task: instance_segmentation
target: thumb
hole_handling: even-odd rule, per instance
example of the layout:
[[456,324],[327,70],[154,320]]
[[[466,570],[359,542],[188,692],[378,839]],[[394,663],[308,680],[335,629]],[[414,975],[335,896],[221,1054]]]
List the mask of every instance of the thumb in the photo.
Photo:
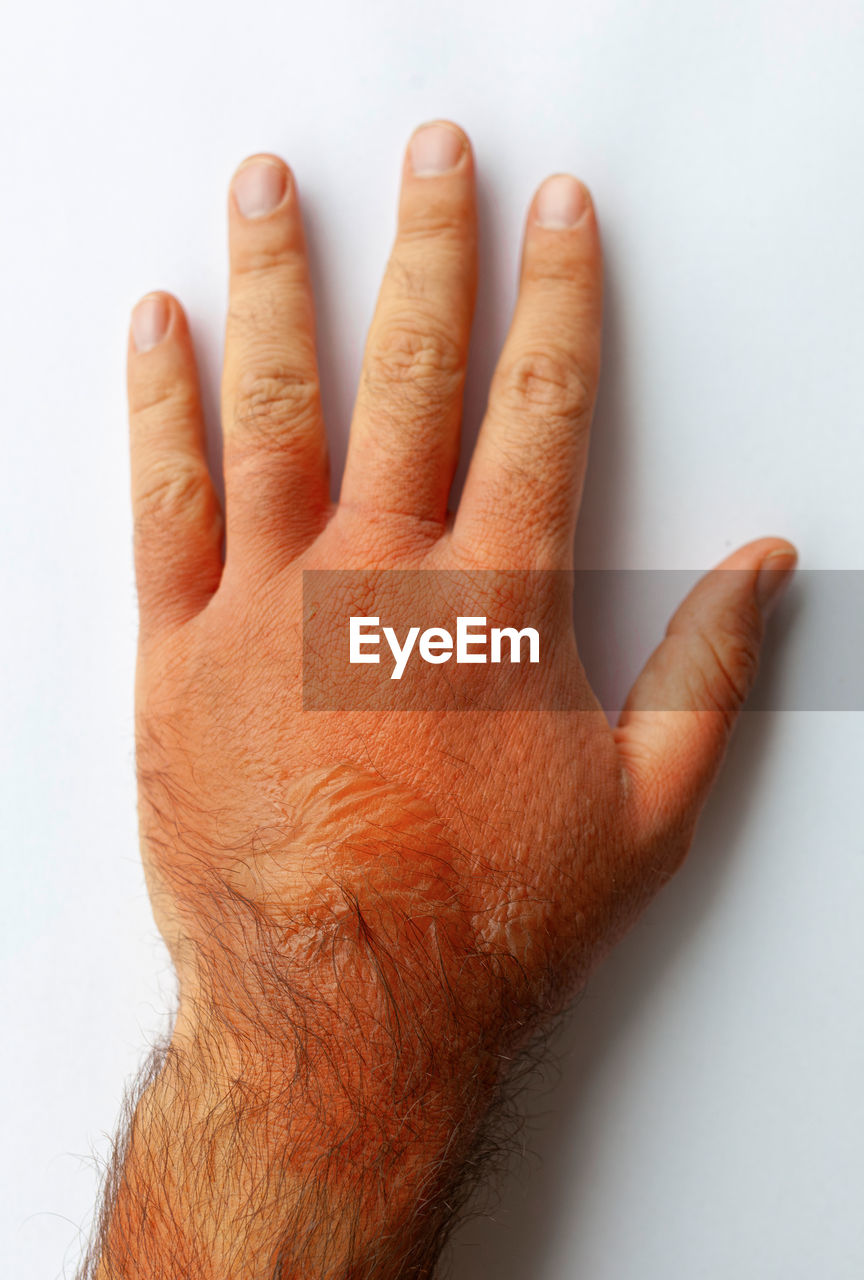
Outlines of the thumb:
[[672,617],[664,637],[632,687],[615,731],[622,762],[629,773],[646,816],[665,825],[697,813],[719,769],[732,728],[756,675],[766,615],[794,570],[798,553],[790,543],[776,539],[761,539],[739,549],[699,581]]

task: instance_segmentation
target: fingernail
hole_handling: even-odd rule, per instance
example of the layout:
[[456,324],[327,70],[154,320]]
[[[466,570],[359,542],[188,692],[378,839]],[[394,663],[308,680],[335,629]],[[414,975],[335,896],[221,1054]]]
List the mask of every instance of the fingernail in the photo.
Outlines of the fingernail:
[[790,580],[797,563],[797,553],[784,549],[772,552],[764,559],[758,573],[756,585],[756,596],[758,605],[763,614],[767,614],[776,602],[782,590]]
[[465,148],[464,139],[452,128],[445,124],[433,123],[419,128],[412,137],[409,148],[412,168],[415,176],[429,176],[443,174],[455,168]]
[[569,175],[561,174],[546,179],[539,191],[535,208],[535,220],[541,226],[548,229],[567,229],[572,227],[578,222],[588,205],[585,189],[579,181]]
[[282,201],[287,187],[287,170],[285,166],[272,160],[257,159],[245,162],[237,172],[232,184],[235,201],[242,215],[251,219],[263,217],[274,211]]
[[138,303],[133,310],[131,319],[132,335],[136,351],[140,353],[150,350],[162,340],[167,332],[170,322],[170,305],[164,296],[156,294],[147,296]]

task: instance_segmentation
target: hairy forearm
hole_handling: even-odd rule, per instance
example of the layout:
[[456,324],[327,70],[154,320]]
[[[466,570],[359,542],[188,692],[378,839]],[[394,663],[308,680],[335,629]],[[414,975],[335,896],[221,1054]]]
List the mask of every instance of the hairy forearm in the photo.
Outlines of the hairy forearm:
[[211,1039],[188,1042],[175,1038],[145,1080],[108,1193],[101,1228],[88,1272],[95,1280],[233,1277],[248,1278],[429,1276],[466,1183],[466,1172],[489,1101],[488,1085],[469,1067],[462,1079],[411,1078],[413,1064],[393,1061],[369,1065],[365,1088],[350,1091],[334,1083],[341,1074],[354,1081],[364,1044],[322,1045],[302,1064],[293,1052],[278,1061],[269,1055],[246,1061],[238,1073],[235,1052],[225,1056]]
[[[548,1007],[548,988],[528,979],[525,961],[510,954],[503,932],[493,928],[485,939],[452,874],[454,851],[409,798],[363,783],[363,822],[346,823],[360,783],[340,772],[324,818],[343,823],[333,835],[320,818],[300,851],[269,827],[265,858],[219,860],[209,845],[198,852],[186,822],[157,842],[151,826],[148,849],[171,849],[168,874],[151,864],[151,888],[178,970],[182,1001],[171,1045],[145,1078],[108,1189],[87,1280],[184,1276],[184,1280],[422,1277],[430,1275],[449,1227],[489,1150],[490,1114],[498,1116],[512,1059]],[[270,864],[304,869],[278,897],[264,878]]]
[[[183,1276],[185,1280],[330,1280],[430,1276],[448,1228],[480,1164],[481,1137],[492,1105],[501,1095],[502,1067],[528,1018],[507,957],[479,946],[450,901],[435,910],[419,898],[421,853],[413,857],[411,892],[389,874],[386,896],[373,885],[371,872],[352,883],[346,871],[325,911],[319,890],[288,911],[260,907],[220,886],[203,899],[200,876],[188,902],[201,924],[182,950],[180,1012],[170,1046],[144,1083],[108,1194],[89,1275],[98,1280]],[[379,848],[374,865],[383,876],[387,852]]]

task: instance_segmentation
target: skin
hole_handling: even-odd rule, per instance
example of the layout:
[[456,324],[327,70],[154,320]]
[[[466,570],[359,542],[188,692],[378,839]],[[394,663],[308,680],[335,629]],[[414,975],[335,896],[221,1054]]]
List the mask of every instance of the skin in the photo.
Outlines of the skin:
[[[756,668],[766,612],[796,563],[790,543],[767,537],[739,549],[686,598],[636,684],[615,727],[610,727],[584,676],[555,574],[542,579],[538,600],[554,649],[545,680],[570,692],[569,710],[303,710],[302,689],[302,576],[305,569],[387,570],[518,571],[498,584],[497,606],[517,618],[534,579],[520,571],[569,569],[600,363],[601,246],[590,194],[563,174],[535,193],[525,224],[519,295],[458,510],[448,515],[477,273],[474,155],[459,126],[445,121],[405,152],[396,237],[367,341],[340,498],[331,504],[315,350],[313,305],[295,177],[277,156],[253,157],[238,170],[229,200],[230,290],[222,395],[226,506],[224,518],[207,470],[195,359],[184,310],[170,294],[148,295],[134,314],[128,365],[140,642],[136,692],[141,845],[154,911],[178,971],[181,1004],[170,1046],[144,1079],[87,1267],[94,1276],[430,1276],[454,1213],[474,1177],[511,1061],[566,1001],[682,862]],[[462,612],[495,611],[479,585]],[[430,156],[448,157],[452,167],[430,173]]]

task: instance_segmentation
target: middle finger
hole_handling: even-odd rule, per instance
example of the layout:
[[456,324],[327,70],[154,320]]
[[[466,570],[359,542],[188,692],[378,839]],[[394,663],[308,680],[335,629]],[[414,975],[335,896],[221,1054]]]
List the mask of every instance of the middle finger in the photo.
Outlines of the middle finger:
[[352,422],[340,503],[343,508],[403,515],[444,525],[449,491],[458,458],[462,398],[476,291],[477,237],[474,168],[470,144],[463,131],[449,122],[436,122],[415,132],[405,157],[396,236],[366,343],[362,374]]

